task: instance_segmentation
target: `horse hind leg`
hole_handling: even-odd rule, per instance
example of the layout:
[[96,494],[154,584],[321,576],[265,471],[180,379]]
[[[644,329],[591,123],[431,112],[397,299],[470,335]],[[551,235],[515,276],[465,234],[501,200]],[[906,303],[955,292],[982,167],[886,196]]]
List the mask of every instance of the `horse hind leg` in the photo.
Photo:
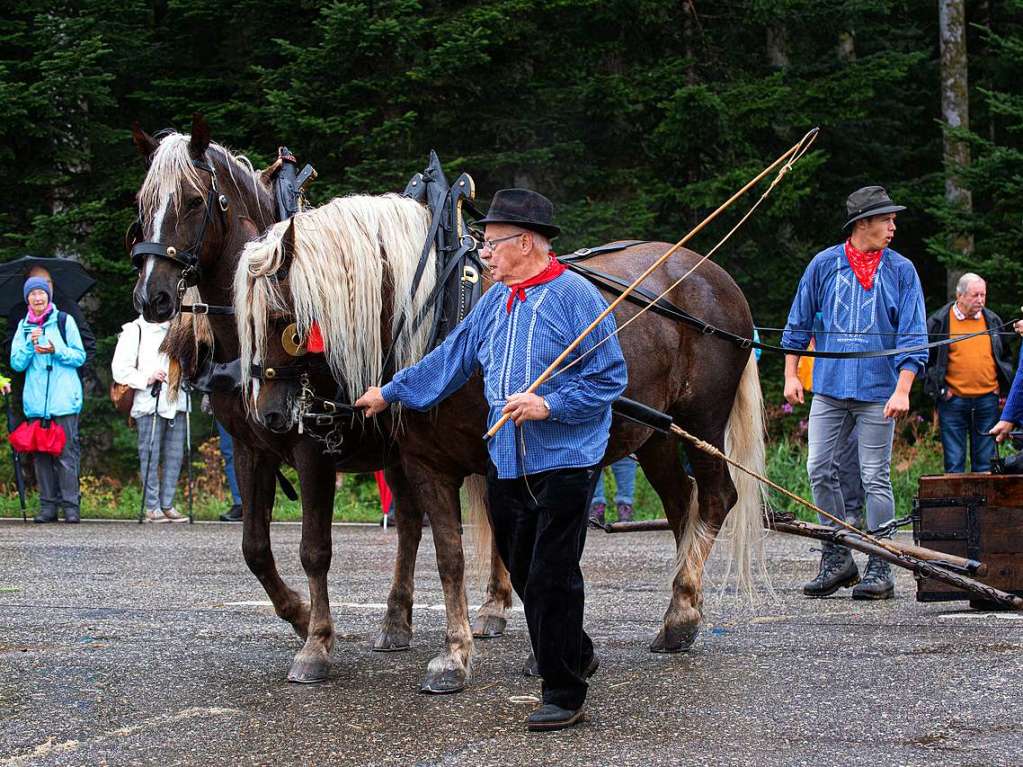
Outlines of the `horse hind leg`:
[[306,639],[309,625],[310,608],[300,594],[286,585],[278,572],[272,551],[269,528],[276,489],[276,473],[280,465],[279,460],[253,450],[238,439],[235,443],[235,457],[243,508],[242,550],[247,565],[262,585],[279,617],[289,623],[300,638]]
[[[677,441],[671,438],[657,435],[648,440],[637,452],[644,474],[661,501],[675,539],[677,552],[688,540],[687,536],[698,535],[700,525],[695,482],[685,473]],[[649,647],[652,652],[661,653],[681,652],[690,648],[696,636],[700,620],[699,604],[694,602],[673,583],[673,597],[664,617],[663,625]]]
[[509,573],[498,552],[493,536],[486,504],[485,479],[479,475],[472,475],[465,482],[469,497],[469,515],[472,525],[472,534],[474,557],[482,571],[483,563],[489,563],[489,575],[485,598],[472,625],[473,638],[488,639],[502,636],[507,625],[507,612],[512,604],[512,587]]
[[310,598],[310,616],[306,643],[293,660],[288,675],[288,681],[307,684],[325,681],[329,673],[335,634],[328,598],[327,578],[332,556],[332,539],[331,528],[335,487],[335,473],[332,459],[314,447],[305,447],[298,454],[297,463],[302,490],[303,511],[302,524],[301,561],[308,578]]

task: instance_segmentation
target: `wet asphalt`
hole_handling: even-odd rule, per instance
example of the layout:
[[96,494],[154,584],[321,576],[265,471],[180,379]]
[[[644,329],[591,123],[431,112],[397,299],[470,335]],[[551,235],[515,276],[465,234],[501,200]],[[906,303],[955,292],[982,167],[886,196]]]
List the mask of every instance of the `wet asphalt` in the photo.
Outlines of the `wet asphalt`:
[[[415,634],[410,652],[383,654],[370,651],[391,576],[396,533],[366,526],[335,526],[330,588],[338,637],[330,680],[314,687],[288,684],[285,674],[301,643],[275,615],[240,555],[241,527],[223,524],[141,526],[122,523],[36,526],[7,520],[0,523],[0,765],[485,765],[1023,765],[1023,615],[974,612],[965,603],[917,604],[912,575],[899,571],[896,600],[882,603],[853,602],[847,589],[829,600],[802,599],[798,586],[816,570],[810,542],[774,534],[767,540],[768,567],[776,596],[751,609],[726,596],[708,596],[706,623],[691,653],[659,656],[647,651],[668,602],[672,546],[668,533],[590,534],[586,548],[587,626],[603,660],[587,699],[588,722],[567,732],[527,734],[524,723],[540,684],[519,674],[528,649],[524,618],[516,608],[503,638],[478,642],[474,676],[464,693],[436,698],[417,693],[420,677],[445,637],[442,599],[429,532],[425,532],[417,566]],[[287,581],[305,590],[298,553],[299,525],[281,523],[272,529],[277,564]]]

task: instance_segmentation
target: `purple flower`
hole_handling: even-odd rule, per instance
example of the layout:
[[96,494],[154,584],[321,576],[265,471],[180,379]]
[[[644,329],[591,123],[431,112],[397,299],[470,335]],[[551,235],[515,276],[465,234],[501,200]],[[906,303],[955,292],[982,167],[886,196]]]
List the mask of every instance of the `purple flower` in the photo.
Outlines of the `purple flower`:
[[793,407],[790,403],[786,402],[781,406],[782,413],[787,414],[791,414],[793,411]]
[[801,419],[799,423],[799,430],[801,434],[807,433],[808,427],[808,419]]
[[920,415],[918,413],[914,418],[915,422],[918,423],[923,423],[925,419]]

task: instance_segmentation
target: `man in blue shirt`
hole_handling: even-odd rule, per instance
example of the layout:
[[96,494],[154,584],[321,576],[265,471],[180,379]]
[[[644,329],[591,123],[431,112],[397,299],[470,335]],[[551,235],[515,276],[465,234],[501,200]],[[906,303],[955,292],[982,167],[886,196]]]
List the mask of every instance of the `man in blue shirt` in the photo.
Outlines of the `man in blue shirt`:
[[547,380],[534,394],[524,391],[608,305],[589,282],[559,264],[548,244],[560,231],[553,223],[553,204],[544,196],[521,188],[497,192],[487,216],[482,256],[495,284],[440,346],[415,365],[399,371],[384,388],[372,387],[355,403],[373,417],[395,401],[417,410],[428,410],[460,388],[474,372],[482,371],[491,427],[505,414],[512,418],[489,442],[488,504],[498,549],[524,607],[534,653],[543,683],[543,704],[526,720],[530,730],[556,730],[581,722],[588,678],[598,666],[592,643],[583,629],[584,585],[579,564],[583,549],[589,501],[609,436],[612,402],[624,391],[628,373],[616,336],[597,346],[616,330],[613,315],[605,318],[565,361],[565,366],[584,355],[584,360]]
[[[908,348],[926,343],[924,300],[919,278],[912,263],[889,247],[895,232],[895,214],[906,208],[894,204],[881,186],[871,186],[852,192],[847,201],[849,239],[817,254],[804,272],[788,318],[781,345],[793,349],[806,349],[812,334],[814,318],[819,311],[823,327],[815,337],[818,351],[856,352]],[[867,528],[876,529],[894,518],[894,500],[889,473],[895,418],[908,413],[910,388],[927,361],[927,351],[870,358],[817,358],[813,373],[813,397],[809,421],[809,451],[807,467],[815,504],[840,519],[845,509],[834,455],[856,427],[861,477],[866,497]],[[850,550],[826,543],[817,577],[804,586],[804,594],[815,598],[829,595],[843,587],[855,585],[853,599],[888,599],[894,595],[894,582],[887,562],[870,556],[862,583]],[[798,354],[786,355],[784,394],[791,404],[804,403],[804,391],[797,374]]]

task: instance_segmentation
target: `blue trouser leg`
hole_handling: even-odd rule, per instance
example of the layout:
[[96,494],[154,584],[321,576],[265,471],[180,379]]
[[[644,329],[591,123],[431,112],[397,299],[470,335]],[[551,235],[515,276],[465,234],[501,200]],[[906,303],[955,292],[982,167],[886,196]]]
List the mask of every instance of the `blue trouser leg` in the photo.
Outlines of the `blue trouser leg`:
[[138,436],[138,448],[145,506],[146,511],[152,511],[160,509],[159,487],[159,471],[160,453],[166,420],[154,413],[136,417]]
[[991,470],[991,463],[996,451],[994,439],[988,432],[1000,418],[999,398],[996,392],[973,398],[972,426],[970,435],[971,457],[971,472],[987,472]]
[[633,504],[637,462],[627,457],[614,463],[611,467],[615,478],[616,488],[615,498],[617,504]]
[[970,405],[966,398],[954,396],[938,402],[940,433],[943,450],[944,462],[944,469],[946,473],[961,473],[965,471],[966,443],[967,435],[970,429]]
[[241,505],[241,498],[238,486],[235,469],[233,461],[233,440],[231,436],[219,421],[215,421],[218,430],[220,451],[224,461],[225,467],[225,474],[232,498],[233,505]]

